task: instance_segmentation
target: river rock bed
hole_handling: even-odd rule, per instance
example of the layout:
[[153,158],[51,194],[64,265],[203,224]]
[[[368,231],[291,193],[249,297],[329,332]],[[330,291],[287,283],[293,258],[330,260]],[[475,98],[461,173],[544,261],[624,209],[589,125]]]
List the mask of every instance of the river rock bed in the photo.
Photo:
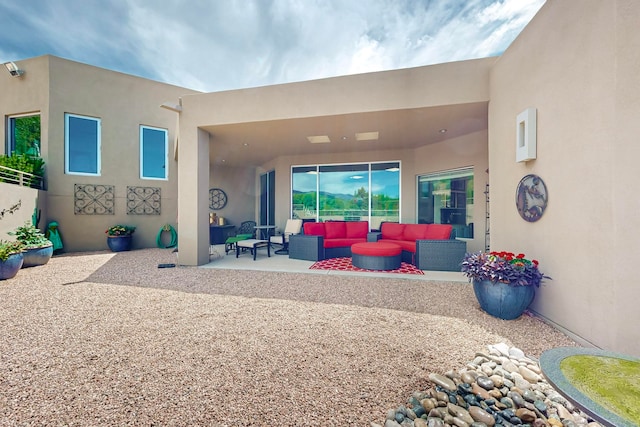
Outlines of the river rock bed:
[[[524,354],[523,350],[502,343],[488,346],[486,353],[476,353],[475,358],[459,371],[449,371],[444,374],[431,373],[428,378],[435,386],[426,391],[414,392],[405,405],[388,411],[384,427],[468,427],[517,426],[541,427],[545,426],[558,427],[602,427],[560,395],[543,377],[537,360]],[[372,422],[370,427],[383,427],[378,424]]]

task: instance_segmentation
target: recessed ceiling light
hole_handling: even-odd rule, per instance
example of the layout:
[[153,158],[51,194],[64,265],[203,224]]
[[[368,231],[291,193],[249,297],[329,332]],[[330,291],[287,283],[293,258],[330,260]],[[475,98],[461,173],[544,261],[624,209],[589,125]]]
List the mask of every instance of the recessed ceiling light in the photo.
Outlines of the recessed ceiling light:
[[341,138],[342,140],[346,140],[349,138],[346,136],[342,136]]
[[356,133],[356,139],[357,141],[361,141],[378,140],[379,138],[379,133],[380,132],[377,131],[373,132],[368,132]]
[[330,138],[326,135],[321,135],[317,136],[307,136],[308,141],[313,144],[324,143],[331,143]]
[[447,132],[447,129],[443,128],[444,129],[440,129],[439,132],[439,133],[443,133],[443,134]]

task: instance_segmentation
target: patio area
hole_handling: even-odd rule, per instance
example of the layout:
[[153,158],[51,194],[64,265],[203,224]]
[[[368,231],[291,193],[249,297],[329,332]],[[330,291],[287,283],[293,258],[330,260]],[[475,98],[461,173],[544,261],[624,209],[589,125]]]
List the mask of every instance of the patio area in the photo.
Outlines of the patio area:
[[429,388],[428,374],[460,368],[491,343],[506,342],[535,357],[548,348],[576,345],[568,337],[536,318],[526,315],[514,321],[502,321],[481,312],[468,283],[398,277],[394,274],[362,275],[309,273],[308,263],[296,263],[298,271],[280,271],[289,260],[286,256],[258,257],[255,263],[250,256],[215,258],[207,267],[158,268],[158,264],[175,262],[176,256],[170,249],[146,249],[116,253],[104,252],[67,254],[53,257],[47,265],[21,270],[13,280],[0,282],[0,380],[0,424],[11,425],[205,425],[222,426],[253,425],[310,426],[383,424],[387,411],[404,403],[413,391]]

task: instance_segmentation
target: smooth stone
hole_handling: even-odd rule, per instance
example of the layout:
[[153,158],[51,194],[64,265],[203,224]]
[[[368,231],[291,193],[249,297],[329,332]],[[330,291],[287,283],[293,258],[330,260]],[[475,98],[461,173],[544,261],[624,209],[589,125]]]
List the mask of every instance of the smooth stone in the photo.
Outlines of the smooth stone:
[[509,357],[517,359],[525,358],[526,357],[524,352],[520,349],[516,347],[511,347],[508,352]]
[[484,423],[480,422],[475,422],[471,424],[470,427],[488,427],[488,425]]
[[503,387],[504,383],[504,379],[502,376],[493,374],[489,377],[493,382],[495,386],[495,387],[499,388]]
[[532,427],[547,427],[547,424],[544,419],[538,418],[532,423]]
[[427,421],[427,423],[428,427],[445,427],[445,425],[444,421],[439,418],[429,418]]
[[473,422],[474,421],[467,410],[457,405],[453,404],[449,404],[447,408],[448,408],[449,413],[455,417],[460,419],[464,421],[465,423],[469,424]]
[[535,384],[540,381],[540,376],[528,368],[524,366],[520,366],[519,368],[519,372],[525,380],[526,380],[531,383]]
[[548,408],[546,404],[541,400],[537,399],[539,400],[534,401],[534,407],[539,411],[544,414],[546,413]]
[[[447,402],[449,401],[448,396],[445,392],[439,391],[440,392],[436,392],[436,397],[439,402]],[[446,406],[445,404],[444,406]]]
[[458,417],[453,417],[452,424],[458,427],[469,427],[470,424],[463,420]]
[[443,419],[446,414],[446,410],[443,408],[438,407],[433,409],[429,412],[428,417],[434,417]]
[[497,343],[499,344],[491,345],[489,346],[490,350],[493,349],[497,351],[500,355],[505,356],[509,356],[509,346],[505,343]]
[[460,375],[455,371],[454,370],[450,370],[450,371],[445,372],[445,376],[455,382],[455,380],[460,379]]
[[525,405],[525,401],[519,393],[513,391],[508,393],[507,397],[508,397],[512,400],[516,407],[522,407]]
[[433,398],[427,398],[420,401],[421,406],[427,411],[427,412],[436,407],[436,402],[434,402]]
[[523,422],[527,423],[531,423],[532,422],[536,419],[536,414],[532,411],[524,408],[520,408],[516,410],[516,417],[520,418]]
[[470,407],[476,406],[480,405],[479,404],[479,402],[476,396],[472,394],[468,394],[464,396],[464,399],[467,404],[469,407],[468,409],[470,410]]
[[520,425],[522,424],[522,420],[516,416],[513,417],[508,420],[514,425]]
[[415,420],[417,417],[417,416],[414,410],[409,408],[406,411],[406,417],[411,420]]
[[428,423],[427,420],[426,420],[419,418],[415,420],[414,421],[414,427],[428,427]]
[[530,402],[534,402],[537,398],[536,394],[531,390],[524,390],[522,396],[526,401]]
[[461,380],[465,383],[470,384],[474,383],[478,375],[475,371],[467,371],[462,374],[461,375]]
[[498,400],[502,398],[503,396],[499,389],[492,389],[487,392],[495,399]]
[[386,420],[384,426],[385,427],[401,427],[401,425],[395,421],[393,420]]
[[395,410],[392,409],[388,411],[386,417],[387,420],[393,420],[395,416]]
[[462,384],[458,384],[457,390],[458,388],[458,393],[465,394],[473,393],[472,392],[472,387],[470,384],[466,383],[460,383]]
[[494,417],[484,410],[479,407],[474,406],[468,409],[469,414],[473,419],[474,421],[483,423],[489,427],[495,425],[495,421]]
[[476,383],[475,383],[473,384],[472,385],[472,391],[474,394],[479,396],[484,399],[488,399],[491,398],[491,397],[487,391]]
[[577,427],[577,424],[573,421],[568,419],[563,421],[563,426],[566,427]]
[[399,412],[396,412],[394,418],[397,423],[402,423],[404,421],[405,417],[405,415]]
[[563,406],[558,406],[557,409],[559,418],[564,421],[565,420],[569,420],[573,421],[573,417],[571,413]]
[[492,390],[495,386],[493,382],[489,377],[483,376],[479,376],[476,380],[477,384],[481,387],[486,390]]
[[515,378],[515,386],[523,390],[532,388],[531,387],[531,383],[520,376],[519,376]]
[[422,405],[417,405],[412,408],[411,412],[409,412],[409,417],[413,420],[414,420],[421,417],[427,413],[425,409]]
[[554,418],[549,418],[547,421],[549,425],[550,425],[554,427],[563,427],[563,423],[560,421]]
[[435,373],[431,373],[428,378],[431,381],[445,389],[450,391],[454,391],[456,390],[456,386],[454,382],[450,379],[442,375]]
[[507,360],[502,364],[502,368],[508,372],[513,373],[519,372],[519,367],[513,362],[509,360]]

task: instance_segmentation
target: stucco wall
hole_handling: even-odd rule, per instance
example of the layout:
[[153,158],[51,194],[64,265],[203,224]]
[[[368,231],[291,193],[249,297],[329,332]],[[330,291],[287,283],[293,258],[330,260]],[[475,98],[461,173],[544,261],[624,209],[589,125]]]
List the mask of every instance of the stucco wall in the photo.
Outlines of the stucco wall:
[[[4,74],[0,83],[10,89],[8,98],[3,95],[0,105],[3,115],[35,111],[41,111],[42,143],[42,156],[46,162],[47,202],[47,215],[41,222],[57,221],[64,238],[65,250],[74,251],[107,249],[104,231],[109,226],[120,223],[137,226],[133,247],[156,247],[156,234],[165,222],[176,226],[177,206],[177,163],[173,157],[177,118],[174,112],[159,108],[160,104],[167,101],[177,102],[180,96],[193,91],[50,56],[45,56],[19,62],[26,72],[21,81],[6,81]],[[64,113],[101,118],[101,176],[68,175],[64,173]],[[169,142],[168,180],[144,180],[139,178],[139,125],[144,125],[167,129]],[[115,215],[77,215],[74,211],[74,184],[115,185]],[[161,196],[160,215],[127,215],[127,186],[160,188]]]
[[[542,270],[554,279],[539,288],[532,309],[586,341],[607,349],[640,355],[640,312],[634,304],[640,297],[633,266],[640,254],[636,238],[638,227],[638,199],[633,189],[638,150],[637,140],[640,91],[638,87],[638,36],[632,25],[640,20],[640,4],[631,0],[602,2],[597,0],[574,2],[549,0],[515,41],[497,62],[492,71],[489,116],[489,159],[491,194],[491,249],[523,252],[539,260]],[[519,179],[528,174],[537,174],[545,181],[548,191],[548,207],[540,221],[529,223],[520,218],[515,206],[515,192]],[[516,116],[527,107],[537,108],[537,159],[526,163],[515,163]]]

